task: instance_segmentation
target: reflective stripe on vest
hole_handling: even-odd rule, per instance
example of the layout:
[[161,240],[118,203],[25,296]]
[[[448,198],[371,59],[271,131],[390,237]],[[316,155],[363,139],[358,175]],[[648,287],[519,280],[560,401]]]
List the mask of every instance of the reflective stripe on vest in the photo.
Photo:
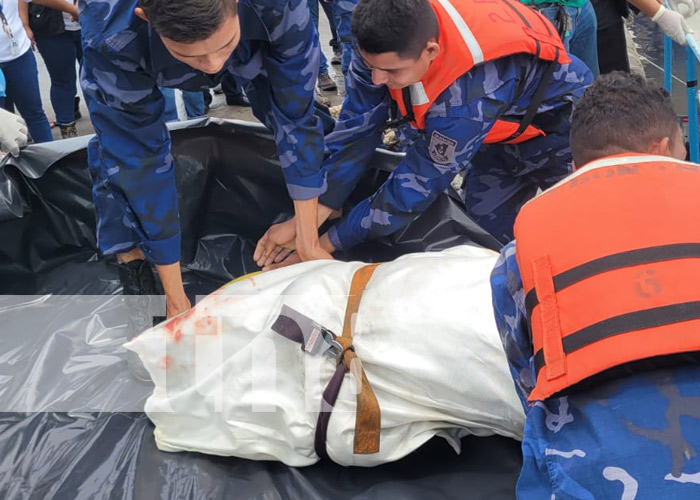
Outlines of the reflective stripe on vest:
[[[390,93],[404,116],[409,116],[413,125],[419,129],[425,129],[425,115],[440,94],[477,64],[520,53],[528,53],[542,60],[566,63],[570,61],[556,30],[546,18],[534,10],[516,1],[506,0],[495,0],[488,2],[473,0],[429,0],[438,19],[440,51],[422,81],[410,87],[410,104],[404,101],[402,89],[389,89]],[[518,143],[538,136],[545,135],[543,131],[529,124],[521,130],[521,123],[504,120],[498,120],[486,136],[485,143]]]
[[526,204],[515,222],[516,254],[526,295],[525,302],[535,355],[536,383],[528,401],[545,399],[610,368],[648,358],[700,350],[700,227],[696,219],[700,209],[700,166],[663,157],[635,155],[608,158],[588,165]]

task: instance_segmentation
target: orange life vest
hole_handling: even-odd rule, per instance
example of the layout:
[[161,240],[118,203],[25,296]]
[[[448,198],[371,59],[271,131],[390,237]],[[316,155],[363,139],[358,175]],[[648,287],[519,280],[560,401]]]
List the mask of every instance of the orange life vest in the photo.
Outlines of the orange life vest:
[[[429,0],[438,19],[440,51],[421,81],[404,89],[390,89],[391,98],[397,103],[403,116],[413,116],[411,123],[418,129],[425,129],[425,115],[437,97],[458,79],[478,64],[518,53],[526,53],[547,61],[554,61],[562,64],[570,61],[559,35],[547,18],[516,0]],[[519,130],[521,122],[498,120],[488,134],[485,143],[517,143],[546,134],[540,129],[528,123],[524,130]]]
[[652,357],[700,351],[700,225],[697,220],[700,209],[700,166],[659,156],[620,155],[593,162],[526,204],[517,217],[515,225],[516,255],[526,296],[525,301],[535,355],[536,383],[528,401],[543,400],[586,379],[613,367]]

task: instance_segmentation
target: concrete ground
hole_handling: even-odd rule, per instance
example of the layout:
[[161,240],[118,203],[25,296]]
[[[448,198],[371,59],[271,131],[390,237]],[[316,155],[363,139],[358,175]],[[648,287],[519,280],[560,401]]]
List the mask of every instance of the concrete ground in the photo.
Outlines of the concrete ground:
[[[213,94],[213,101],[210,109],[209,116],[222,118],[257,121],[249,108],[226,105],[224,96],[220,94]],[[40,90],[44,109],[50,122],[55,121],[55,115],[50,100],[50,81],[46,67],[39,51],[35,52],[39,71]],[[339,91],[319,92],[323,102],[330,102],[332,106],[342,103],[342,96],[338,93],[343,91],[342,78],[340,66],[332,66],[329,62],[330,73],[339,84]],[[328,42],[331,36],[328,21],[322,11],[319,26],[322,49],[329,60],[333,54]],[[95,132],[89,119],[89,115],[82,96],[82,89],[77,91],[81,97],[81,109],[82,117],[76,124],[79,135],[87,135]],[[56,126],[52,131],[54,139],[60,139],[60,131]]]

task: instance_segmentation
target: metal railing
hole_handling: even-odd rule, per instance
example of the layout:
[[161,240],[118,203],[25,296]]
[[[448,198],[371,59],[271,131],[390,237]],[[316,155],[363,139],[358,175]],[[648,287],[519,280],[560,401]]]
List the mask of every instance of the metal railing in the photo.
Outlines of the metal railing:
[[[700,139],[698,118],[698,96],[697,65],[700,60],[700,46],[696,40],[690,34],[686,34],[687,47],[685,47],[686,55],[686,81],[687,93],[688,127],[689,157],[691,162],[698,163],[700,160]],[[673,42],[668,36],[664,36],[664,86],[669,93],[672,91],[672,80]]]

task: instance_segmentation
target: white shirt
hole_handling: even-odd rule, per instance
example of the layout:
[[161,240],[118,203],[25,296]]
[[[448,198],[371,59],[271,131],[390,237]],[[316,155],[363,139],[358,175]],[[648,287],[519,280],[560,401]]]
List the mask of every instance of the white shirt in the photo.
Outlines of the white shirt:
[[26,0],[0,0],[0,4],[4,15],[11,30],[13,36],[18,46],[18,50],[14,55],[12,52],[12,40],[5,32],[1,27],[0,29],[0,63],[8,62],[16,59],[25,54],[31,47],[31,43],[24,28],[18,12],[18,5],[19,1],[28,1]]
[[[79,31],[81,28],[80,23],[72,20],[71,15],[63,11],[63,17],[66,31]],[[68,3],[72,5],[74,4],[74,0],[64,0]]]

